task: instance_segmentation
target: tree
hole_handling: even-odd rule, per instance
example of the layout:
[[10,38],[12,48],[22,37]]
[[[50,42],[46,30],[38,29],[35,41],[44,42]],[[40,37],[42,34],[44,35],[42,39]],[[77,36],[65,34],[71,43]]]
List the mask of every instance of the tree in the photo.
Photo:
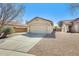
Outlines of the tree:
[[61,27],[62,27],[63,21],[61,21],[57,24]]
[[18,16],[20,16],[20,18],[23,13],[23,9],[24,9],[22,4],[18,4],[6,3],[0,3],[0,29],[6,24],[10,23],[12,20],[17,19]]

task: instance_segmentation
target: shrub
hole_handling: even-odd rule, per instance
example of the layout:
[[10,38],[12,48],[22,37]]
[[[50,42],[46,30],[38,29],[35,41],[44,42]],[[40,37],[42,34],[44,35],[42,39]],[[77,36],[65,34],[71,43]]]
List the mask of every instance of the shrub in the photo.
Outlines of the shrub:
[[1,31],[2,32],[9,34],[13,33],[14,31],[14,29],[12,27],[6,26],[2,28]]

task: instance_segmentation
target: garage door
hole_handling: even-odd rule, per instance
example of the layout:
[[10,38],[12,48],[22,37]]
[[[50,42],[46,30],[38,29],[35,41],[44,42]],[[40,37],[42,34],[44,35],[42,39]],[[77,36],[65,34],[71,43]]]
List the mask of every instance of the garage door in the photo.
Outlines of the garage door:
[[40,33],[44,34],[49,33],[48,28],[49,27],[45,25],[37,26],[39,25],[35,25],[30,27],[30,32],[33,33]]

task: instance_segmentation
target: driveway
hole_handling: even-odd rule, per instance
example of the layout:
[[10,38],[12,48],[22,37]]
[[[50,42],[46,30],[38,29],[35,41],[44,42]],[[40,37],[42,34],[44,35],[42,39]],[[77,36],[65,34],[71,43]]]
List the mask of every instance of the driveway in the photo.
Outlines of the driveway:
[[34,37],[21,34],[19,34],[13,37],[5,39],[0,40],[0,55],[25,55],[23,56],[28,55],[26,56],[30,55],[33,56],[31,55],[44,56],[55,56],[53,55],[58,56],[73,56],[71,55],[75,56],[79,56],[79,33],[67,33],[57,32],[51,35],[49,35],[38,37],[39,36]]
[[0,49],[0,56],[36,56],[31,54],[25,53],[14,51],[2,49]]
[[[37,38],[39,37],[33,37],[35,38],[31,37],[30,37],[23,35],[22,36],[23,32],[22,34],[20,33],[21,34],[11,37],[12,38],[2,39],[0,41],[0,50],[1,48],[0,52],[0,56],[1,54],[2,49],[3,50],[13,51],[18,52],[26,53],[34,46],[44,37]],[[5,56],[5,53],[4,54]],[[10,55],[10,54],[9,53],[9,55]],[[22,54],[21,53],[21,55],[22,55]]]

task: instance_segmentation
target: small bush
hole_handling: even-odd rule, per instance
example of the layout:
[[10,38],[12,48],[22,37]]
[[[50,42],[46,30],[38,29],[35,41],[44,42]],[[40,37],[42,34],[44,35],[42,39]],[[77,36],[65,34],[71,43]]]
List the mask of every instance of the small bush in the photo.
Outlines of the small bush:
[[11,27],[5,26],[7,27],[3,27],[1,31],[2,32],[9,34],[13,33],[14,31],[15,30]]

